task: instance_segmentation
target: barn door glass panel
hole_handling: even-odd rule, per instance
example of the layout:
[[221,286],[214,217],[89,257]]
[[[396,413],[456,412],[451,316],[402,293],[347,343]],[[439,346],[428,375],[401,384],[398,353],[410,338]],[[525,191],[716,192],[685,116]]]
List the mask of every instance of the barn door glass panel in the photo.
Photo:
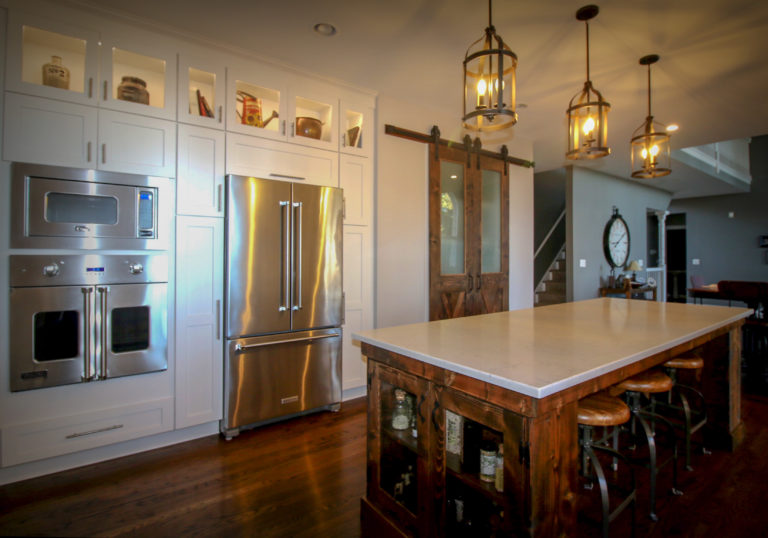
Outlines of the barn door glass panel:
[[464,218],[465,208],[465,196],[464,165],[458,163],[443,161],[441,165],[441,196],[440,201],[441,251],[441,274],[461,274],[465,272],[464,259],[465,245],[465,238],[464,234],[465,228]]
[[502,271],[501,265],[501,254],[502,246],[501,242],[502,234],[501,226],[502,222],[501,193],[501,175],[498,171],[482,170],[481,227],[482,232],[481,241],[481,273],[497,273]]

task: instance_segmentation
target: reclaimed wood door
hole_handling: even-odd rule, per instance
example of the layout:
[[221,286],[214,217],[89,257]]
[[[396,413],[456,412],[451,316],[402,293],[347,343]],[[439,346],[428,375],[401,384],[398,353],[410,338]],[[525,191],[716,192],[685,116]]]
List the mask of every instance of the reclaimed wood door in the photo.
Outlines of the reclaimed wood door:
[[443,319],[501,311],[508,309],[509,221],[509,191],[508,176],[503,161],[458,146],[437,148],[431,143],[429,179],[430,320]]

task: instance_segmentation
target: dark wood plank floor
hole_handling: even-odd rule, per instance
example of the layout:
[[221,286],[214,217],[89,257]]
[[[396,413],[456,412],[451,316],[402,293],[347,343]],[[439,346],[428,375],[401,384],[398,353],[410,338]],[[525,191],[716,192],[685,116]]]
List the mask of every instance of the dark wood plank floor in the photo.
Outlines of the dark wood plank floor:
[[[321,413],[247,432],[230,442],[215,436],[65,472],[0,487],[0,535],[87,536],[272,536],[359,537],[359,500],[365,489],[365,399],[345,403],[340,413]],[[768,528],[768,510],[764,508],[768,482],[768,398],[745,397],[744,416],[748,431],[745,443],[734,453],[716,452],[710,456],[696,456],[694,473],[680,473],[684,497],[660,496],[658,524],[640,516],[637,536],[661,537],[676,536],[716,537],[729,536],[765,536]],[[613,536],[628,536],[628,518],[621,517],[613,528]],[[595,536],[598,529],[579,529],[573,534]]]

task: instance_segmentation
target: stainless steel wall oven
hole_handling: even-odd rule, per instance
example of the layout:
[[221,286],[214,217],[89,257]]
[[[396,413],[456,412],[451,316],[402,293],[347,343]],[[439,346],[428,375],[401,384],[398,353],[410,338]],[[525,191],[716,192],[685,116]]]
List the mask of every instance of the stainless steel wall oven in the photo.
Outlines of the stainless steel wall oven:
[[88,255],[10,255],[10,382],[12,392],[59,385],[94,381],[167,369],[167,293],[168,267],[166,254],[140,255]]

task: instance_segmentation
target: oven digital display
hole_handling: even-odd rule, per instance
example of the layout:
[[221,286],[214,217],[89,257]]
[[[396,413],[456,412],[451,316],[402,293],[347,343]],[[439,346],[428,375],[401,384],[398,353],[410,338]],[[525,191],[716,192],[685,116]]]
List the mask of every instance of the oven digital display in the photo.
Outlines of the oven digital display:
[[105,269],[104,269],[103,265],[102,267],[86,267],[86,272],[91,273],[96,272],[103,273]]

